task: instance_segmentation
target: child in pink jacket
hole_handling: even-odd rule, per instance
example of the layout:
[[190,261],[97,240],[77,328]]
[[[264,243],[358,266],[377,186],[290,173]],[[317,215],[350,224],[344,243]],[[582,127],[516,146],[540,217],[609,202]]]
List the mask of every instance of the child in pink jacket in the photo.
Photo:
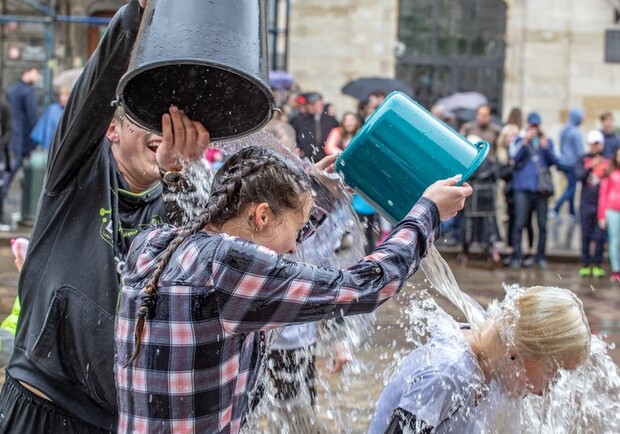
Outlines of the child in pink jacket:
[[612,272],[610,280],[613,282],[620,282],[620,147],[615,152],[612,159],[611,164],[606,176],[602,180],[599,194],[598,211],[599,226],[603,229],[607,230],[609,247],[608,248]]

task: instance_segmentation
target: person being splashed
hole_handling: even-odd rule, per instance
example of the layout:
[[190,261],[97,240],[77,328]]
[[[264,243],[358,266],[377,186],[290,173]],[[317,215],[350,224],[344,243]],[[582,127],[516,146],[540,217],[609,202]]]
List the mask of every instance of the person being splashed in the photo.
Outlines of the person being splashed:
[[[528,288],[513,288],[491,316],[479,324],[468,318],[475,327],[471,330],[459,330],[454,321],[426,343],[413,351],[404,359],[380,395],[368,434],[425,433],[481,433],[482,415],[476,409],[487,397],[491,385],[499,386],[500,394],[513,398],[521,398],[528,394],[542,395],[550,386],[560,369],[571,370],[578,368],[589,358],[591,335],[582,302],[570,291],[562,288],[537,286]],[[508,432],[509,426],[501,432]]]

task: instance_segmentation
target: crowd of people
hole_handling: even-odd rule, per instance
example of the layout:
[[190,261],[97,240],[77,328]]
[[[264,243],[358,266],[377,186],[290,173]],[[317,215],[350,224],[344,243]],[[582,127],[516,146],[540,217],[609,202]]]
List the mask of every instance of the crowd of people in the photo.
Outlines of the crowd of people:
[[[357,113],[346,113],[339,123],[316,91],[295,95],[268,128],[301,157],[315,163],[308,168],[281,151],[267,146],[247,146],[231,155],[209,150],[211,142],[207,129],[174,105],[162,117],[162,136],[141,129],[126,117],[122,106],[113,106],[117,85],[129,62],[147,0],[132,0],[118,11],[74,87],[49,147],[49,161],[36,222],[26,254],[18,253],[20,273],[18,316],[14,345],[0,397],[0,433],[21,432],[107,433],[112,432],[183,432],[238,433],[260,398],[259,387],[273,329],[370,312],[399,293],[439,237],[442,223],[463,212],[463,219],[488,219],[492,212],[479,207],[463,210],[474,189],[457,176],[432,183],[406,216],[392,228],[384,227],[375,243],[376,212],[360,197],[352,199],[355,210],[368,227],[367,254],[351,266],[334,268],[289,259],[330,212],[318,206],[316,172],[331,171],[336,157],[386,96],[384,91],[373,91]],[[465,383],[458,389],[442,389],[447,400],[430,393],[435,409],[411,399],[421,386],[409,376],[386,389],[378,404],[372,432],[430,432],[474,424],[476,415],[462,407],[479,399],[474,390],[497,381],[505,393],[520,398],[529,393],[542,394],[550,387],[559,369],[574,369],[586,362],[590,348],[590,329],[581,303],[571,292],[557,288],[534,288],[518,292],[498,313],[470,332],[456,333],[442,344],[459,346],[461,358],[443,360],[446,346],[432,344],[411,356],[430,351],[446,363],[429,366]],[[540,115],[529,114],[527,128],[505,143],[514,196],[514,240],[519,236],[533,210],[547,218],[547,208],[536,201],[550,194],[532,190],[532,174],[556,162],[552,142],[542,132]],[[481,185],[497,174],[492,167],[499,154],[501,130],[490,122],[490,106],[480,106],[474,122],[463,126],[464,135],[493,142],[493,153],[471,183]],[[600,194],[608,227],[620,222],[620,212],[606,214],[615,205],[614,183],[620,181],[615,159],[608,165],[612,173],[601,181]],[[189,167],[208,168],[205,155],[220,166],[212,181],[186,175]],[[437,391],[435,377],[427,377],[424,393]],[[22,147],[10,169],[18,168],[27,154]],[[496,234],[484,234],[491,253]],[[513,262],[521,261],[519,246],[514,244]],[[544,236],[537,260],[544,266]],[[34,71],[21,84],[32,85]],[[486,201],[482,185],[477,200]]]
[[[620,262],[619,227],[614,213],[620,211],[615,195],[616,188],[608,186],[615,180],[615,152],[620,146],[620,142],[611,111],[599,115],[600,127],[585,134],[580,128],[585,112],[577,108],[570,110],[567,121],[556,142],[543,129],[541,116],[536,110],[524,116],[520,108],[513,108],[503,123],[490,104],[477,106],[472,120],[458,118],[441,106],[432,106],[430,111],[473,143],[483,140],[490,144],[490,151],[486,159],[470,179],[474,192],[464,209],[453,219],[443,224],[445,242],[462,246],[456,261],[466,264],[470,258],[470,246],[474,243],[480,244],[490,267],[500,263],[515,269],[536,266],[544,269],[548,267],[547,255],[548,233],[563,224],[581,225],[581,276],[600,278],[607,275],[606,267],[610,269],[610,280],[619,281]],[[366,101],[360,102],[357,113],[344,112],[338,122],[332,104],[325,104],[319,92],[303,93],[294,88],[280,89],[282,111],[277,122],[290,128],[296,138],[289,143],[299,156],[317,159],[342,151],[366,120],[384,99],[387,92],[380,90],[370,93]],[[366,229],[367,253],[389,233],[390,227],[367,202],[355,194],[352,203]],[[605,266],[603,257],[606,246],[609,252],[610,266]],[[508,250],[502,259],[498,246],[501,241]],[[568,233],[564,245],[569,246],[572,233]],[[562,211],[567,204],[567,214]]]
[[35,87],[40,83],[41,75],[38,67],[30,66],[22,70],[20,78],[7,89],[6,96],[6,102],[0,100],[0,228],[8,231],[11,227],[7,223],[8,217],[5,213],[5,202],[12,182],[17,174],[34,151],[39,149],[46,154],[68,100],[71,89],[65,86],[57,88],[57,101],[50,103],[41,111]]

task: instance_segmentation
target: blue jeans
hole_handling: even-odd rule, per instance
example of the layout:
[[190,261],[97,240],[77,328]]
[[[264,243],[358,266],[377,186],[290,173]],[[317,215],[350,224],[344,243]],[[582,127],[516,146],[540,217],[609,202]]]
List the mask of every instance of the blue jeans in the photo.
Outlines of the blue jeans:
[[545,259],[547,231],[546,226],[547,221],[548,197],[539,194],[535,192],[521,191],[514,191],[515,221],[513,226],[511,236],[513,248],[513,259],[520,261],[522,257],[521,243],[523,230],[527,225],[532,213],[536,211],[538,234],[538,243],[537,247],[536,260],[540,260]]
[[620,273],[620,211],[608,209],[605,211],[608,239],[608,248],[612,273]]
[[570,215],[575,216],[575,209],[574,200],[576,189],[577,180],[576,175],[575,167],[573,166],[558,165],[558,169],[564,173],[567,179],[568,184],[565,190],[555,204],[553,209],[555,213],[559,213],[560,207],[564,202],[568,201],[569,207],[569,211]]

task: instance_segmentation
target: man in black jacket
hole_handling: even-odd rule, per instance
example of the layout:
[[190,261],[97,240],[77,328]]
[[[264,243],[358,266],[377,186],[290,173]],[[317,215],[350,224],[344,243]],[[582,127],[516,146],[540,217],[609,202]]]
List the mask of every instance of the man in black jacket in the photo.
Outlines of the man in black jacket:
[[296,144],[299,156],[302,158],[306,157],[312,161],[319,161],[326,156],[324,149],[326,139],[332,129],[338,126],[337,120],[324,112],[324,104],[321,95],[315,91],[300,95],[299,100],[305,107],[306,114],[295,117],[291,122],[296,134]]
[[6,380],[0,399],[0,433],[92,433],[117,431],[117,408],[113,367],[114,354],[113,333],[120,271],[131,240],[147,224],[170,220],[168,199],[176,198],[175,192],[185,191],[177,181],[184,163],[202,159],[209,142],[209,135],[202,125],[192,121],[174,107],[162,117],[163,137],[148,133],[127,120],[122,111],[111,106],[120,77],[125,72],[147,0],[132,0],[116,14],[100,44],[74,88],[51,146],[46,179],[27,257],[20,278],[18,292],[22,306],[16,335],[14,352],[6,371]]

